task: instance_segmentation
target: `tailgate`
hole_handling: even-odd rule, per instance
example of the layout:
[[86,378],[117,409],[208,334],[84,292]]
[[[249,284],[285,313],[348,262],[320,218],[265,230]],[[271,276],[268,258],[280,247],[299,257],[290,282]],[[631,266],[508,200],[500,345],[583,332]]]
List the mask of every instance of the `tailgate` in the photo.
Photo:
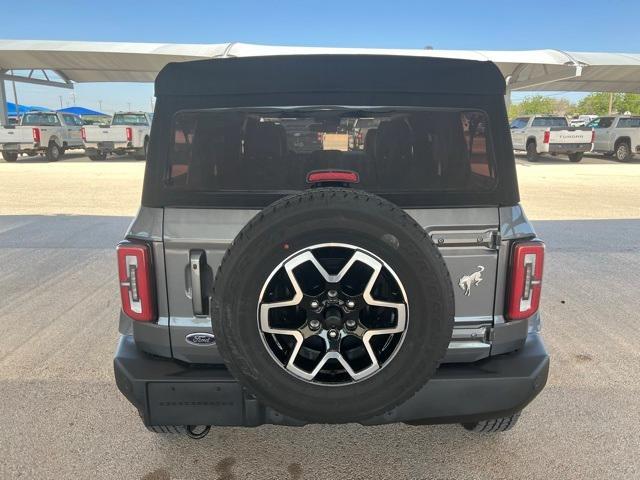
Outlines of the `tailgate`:
[[86,142],[126,142],[126,134],[123,127],[100,126],[100,127],[95,126],[93,127],[85,127],[85,132]]
[[586,127],[551,127],[549,130],[550,134],[549,143],[570,144],[591,143],[592,139],[592,128]]
[[[493,326],[497,284],[504,282],[506,263],[498,265],[499,216],[497,207],[434,209],[406,210],[425,230],[438,247],[450,272],[455,299],[455,332],[449,353],[461,358],[465,355],[472,360],[489,355],[490,345],[486,338],[487,331]],[[173,357],[190,362],[208,362],[218,355],[211,354],[215,349],[192,344],[186,339],[190,334],[199,333],[211,334],[211,318],[194,312],[193,287],[190,283],[190,263],[196,253],[198,262],[203,262],[210,274],[215,274],[226,251],[237,234],[258,211],[244,210],[165,208],[163,233],[166,273],[167,288]],[[198,289],[205,305],[209,301],[202,290]]]
[[32,127],[22,127],[19,126],[15,127],[6,127],[0,128],[0,144],[13,143],[33,143],[33,136]]

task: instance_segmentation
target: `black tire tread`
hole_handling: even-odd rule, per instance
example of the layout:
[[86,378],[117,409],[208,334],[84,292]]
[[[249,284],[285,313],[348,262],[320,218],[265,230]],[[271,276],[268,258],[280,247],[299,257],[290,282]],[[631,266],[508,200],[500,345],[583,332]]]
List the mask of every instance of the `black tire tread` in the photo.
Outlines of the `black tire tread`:
[[[329,198],[340,197],[366,203],[370,203],[387,210],[387,214],[400,221],[405,228],[411,228],[419,230],[423,239],[431,244],[436,251],[438,250],[425,230],[410,216],[403,209],[380,197],[363,191],[344,188],[321,188],[316,190],[309,190],[280,199],[270,205],[254,216],[235,238],[223,257],[215,276],[216,280],[225,271],[226,267],[245,243],[251,239],[252,234],[258,226],[263,224],[279,211],[289,208],[293,208],[306,202],[324,202]],[[446,353],[453,325],[453,316],[446,328],[440,329],[437,343],[444,346],[434,356],[440,360],[424,366],[424,372],[430,372],[429,378],[435,373]],[[238,358],[238,352],[231,352],[223,342],[218,342],[219,352],[232,375],[236,378],[240,378],[242,373],[241,367],[229,359]],[[451,277],[447,266],[442,256],[439,254],[434,256],[440,264],[449,284],[451,284]],[[389,405],[387,410],[390,410],[411,398],[425,384],[421,384],[414,389],[409,396]],[[454,304],[454,294],[452,288],[446,290],[449,296],[448,301]],[[214,281],[212,298],[216,297],[216,282]],[[219,310],[220,305],[212,305],[214,311]]]

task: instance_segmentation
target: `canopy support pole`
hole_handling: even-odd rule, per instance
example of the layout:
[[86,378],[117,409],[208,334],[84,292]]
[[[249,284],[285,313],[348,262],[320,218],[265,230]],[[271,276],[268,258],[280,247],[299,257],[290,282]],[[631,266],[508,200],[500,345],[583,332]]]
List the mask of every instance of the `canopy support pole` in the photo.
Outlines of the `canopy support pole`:
[[[0,79],[0,127],[3,126],[8,125],[8,116],[6,98],[6,93],[5,84],[4,80]],[[0,71],[0,77],[4,73],[1,69]]]
[[511,105],[511,91],[510,82],[512,78],[512,76],[507,76],[505,80],[506,80],[506,86],[504,98],[507,114]]

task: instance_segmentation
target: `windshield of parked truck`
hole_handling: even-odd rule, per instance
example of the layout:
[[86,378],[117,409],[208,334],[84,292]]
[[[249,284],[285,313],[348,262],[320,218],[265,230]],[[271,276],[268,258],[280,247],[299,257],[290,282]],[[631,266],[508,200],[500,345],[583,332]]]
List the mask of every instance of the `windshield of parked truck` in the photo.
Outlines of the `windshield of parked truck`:
[[28,126],[56,126],[60,125],[60,123],[57,115],[53,113],[39,113],[28,113],[24,114],[21,125]]
[[536,117],[532,123],[532,127],[564,127],[568,126],[567,119],[564,117]]
[[112,125],[140,126],[148,126],[147,116],[143,114],[115,114],[112,121]]
[[[309,173],[319,170],[348,170],[356,173],[359,178],[359,187],[373,192],[408,192],[420,195],[426,192],[449,191],[469,192],[488,191],[494,188],[496,174],[487,118],[483,112],[392,108],[373,111],[350,111],[330,106],[326,109],[292,111],[285,110],[265,112],[240,110],[215,111],[209,110],[179,112],[175,115],[167,176],[167,186],[192,191],[225,192],[281,192],[308,188]],[[360,116],[366,117],[367,130],[363,133],[358,127]]]

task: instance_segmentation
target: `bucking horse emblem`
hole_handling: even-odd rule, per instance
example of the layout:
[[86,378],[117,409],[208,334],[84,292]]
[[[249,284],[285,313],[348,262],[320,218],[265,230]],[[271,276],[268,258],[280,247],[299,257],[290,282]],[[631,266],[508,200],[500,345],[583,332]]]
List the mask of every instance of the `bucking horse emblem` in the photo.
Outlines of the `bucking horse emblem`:
[[471,290],[472,285],[477,286],[482,280],[482,273],[486,268],[482,266],[478,266],[479,270],[471,274],[461,277],[459,281],[459,286],[464,292],[464,296],[470,296]]

